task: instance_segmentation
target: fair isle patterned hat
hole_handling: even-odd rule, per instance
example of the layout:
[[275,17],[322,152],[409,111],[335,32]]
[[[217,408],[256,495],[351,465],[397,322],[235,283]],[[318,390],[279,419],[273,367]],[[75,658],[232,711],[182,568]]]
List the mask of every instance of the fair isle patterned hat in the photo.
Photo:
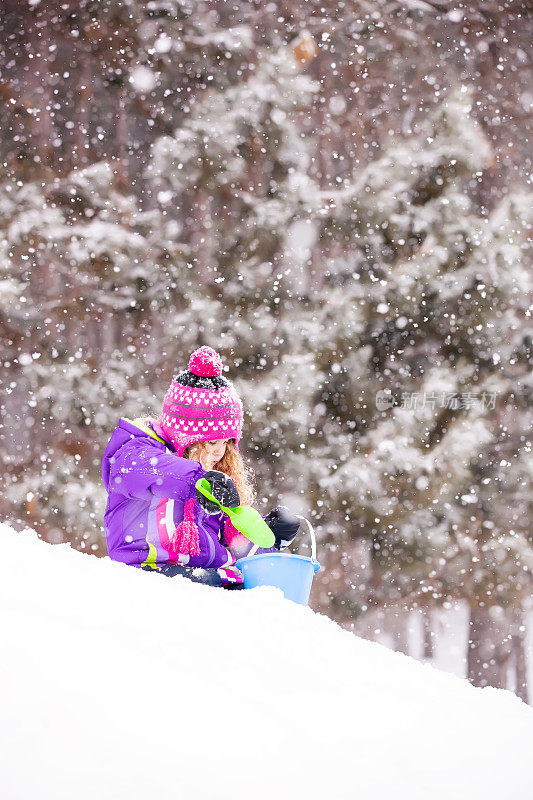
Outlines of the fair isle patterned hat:
[[229,438],[234,438],[237,447],[242,433],[243,415],[242,404],[232,384],[222,377],[222,362],[220,356],[211,348],[204,346],[194,352],[190,357],[188,370],[181,373],[173,379],[164,399],[160,422],[160,426],[165,437],[175,447],[177,455],[182,456],[185,449],[192,444],[204,441]]

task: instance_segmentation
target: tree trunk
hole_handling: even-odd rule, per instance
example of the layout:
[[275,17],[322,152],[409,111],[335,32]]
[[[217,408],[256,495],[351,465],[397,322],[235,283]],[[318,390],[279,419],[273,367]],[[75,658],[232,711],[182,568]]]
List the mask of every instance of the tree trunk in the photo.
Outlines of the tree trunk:
[[126,106],[126,86],[121,86],[117,93],[115,113],[115,125],[116,155],[115,178],[117,190],[126,191],[130,190],[129,181],[128,138],[128,120]]
[[398,607],[386,611],[387,627],[390,631],[393,637],[393,646],[395,651],[409,655],[409,633],[408,629],[409,613]]
[[422,609],[423,629],[423,658],[426,659],[431,660],[434,654],[433,649],[433,636],[431,614],[429,609]]
[[81,74],[76,89],[75,127],[74,132],[73,161],[75,165],[81,168],[87,165],[89,161],[90,149],[89,126],[89,115],[92,98],[92,81],[90,55],[88,51],[83,51],[82,55],[81,70]]
[[528,703],[527,661],[526,650],[524,617],[522,608],[518,607],[513,609],[513,615],[511,632],[515,677],[515,691],[517,695],[523,702]]
[[32,133],[40,163],[45,166],[51,165],[54,160],[52,140],[54,136],[54,127],[52,117],[52,97],[51,82],[52,60],[50,50],[51,40],[50,36],[49,21],[45,14],[32,25],[31,34],[30,33],[34,58],[28,67],[27,80],[34,106],[37,110]]
[[498,606],[487,607],[473,605],[470,610],[467,673],[468,680],[475,686],[481,687],[490,686],[497,688],[507,688],[507,671],[512,651],[509,633],[509,620],[504,610]]
[[196,198],[193,207],[194,231],[191,237],[191,244],[196,260],[196,270],[197,278],[205,282],[211,281],[217,276],[210,273],[210,269],[212,253],[212,233],[211,196],[203,189],[199,189],[196,194]]

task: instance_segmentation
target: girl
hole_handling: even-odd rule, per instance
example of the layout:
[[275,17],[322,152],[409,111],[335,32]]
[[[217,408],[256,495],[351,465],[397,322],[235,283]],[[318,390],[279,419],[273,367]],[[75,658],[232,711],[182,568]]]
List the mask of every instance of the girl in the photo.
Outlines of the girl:
[[[237,531],[215,504],[196,491],[195,484],[202,476],[208,480],[214,497],[227,507],[253,504],[254,494],[250,479],[238,449],[243,419],[242,404],[232,384],[222,377],[222,362],[217,353],[207,346],[192,353],[188,369],[173,379],[164,399],[160,419],[120,420],[106,448],[102,465],[102,474],[108,497],[104,523],[109,555],[112,559],[172,576],[180,573],[196,581],[229,588],[242,588],[242,576],[234,565],[237,558],[256,552],[269,552],[258,548]],[[298,531],[299,520],[282,507],[277,507],[264,518],[276,537],[275,549],[280,549],[290,543]]]

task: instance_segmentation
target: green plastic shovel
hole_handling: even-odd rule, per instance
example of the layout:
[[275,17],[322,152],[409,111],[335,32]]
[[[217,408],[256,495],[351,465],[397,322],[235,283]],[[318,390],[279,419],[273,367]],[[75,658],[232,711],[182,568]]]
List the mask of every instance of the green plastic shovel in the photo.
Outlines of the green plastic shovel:
[[224,513],[228,515],[234,527],[256,545],[263,548],[269,548],[274,546],[275,542],[275,535],[258,512],[251,506],[224,507],[211,493],[209,483],[205,478],[201,478],[196,482],[195,486],[198,491],[209,500],[216,504]]

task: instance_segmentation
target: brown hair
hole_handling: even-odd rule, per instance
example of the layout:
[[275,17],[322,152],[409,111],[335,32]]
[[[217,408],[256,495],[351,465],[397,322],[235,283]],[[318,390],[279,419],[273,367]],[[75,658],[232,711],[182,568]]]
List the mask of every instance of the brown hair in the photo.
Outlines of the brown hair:
[[[255,493],[252,482],[252,475],[250,470],[245,465],[241,455],[235,447],[234,440],[231,438],[227,444],[225,453],[223,457],[213,468],[224,473],[230,477],[238,490],[242,505],[252,505],[255,500]],[[183,453],[183,457],[193,460],[199,460],[199,456],[202,448],[203,442],[188,446]]]

